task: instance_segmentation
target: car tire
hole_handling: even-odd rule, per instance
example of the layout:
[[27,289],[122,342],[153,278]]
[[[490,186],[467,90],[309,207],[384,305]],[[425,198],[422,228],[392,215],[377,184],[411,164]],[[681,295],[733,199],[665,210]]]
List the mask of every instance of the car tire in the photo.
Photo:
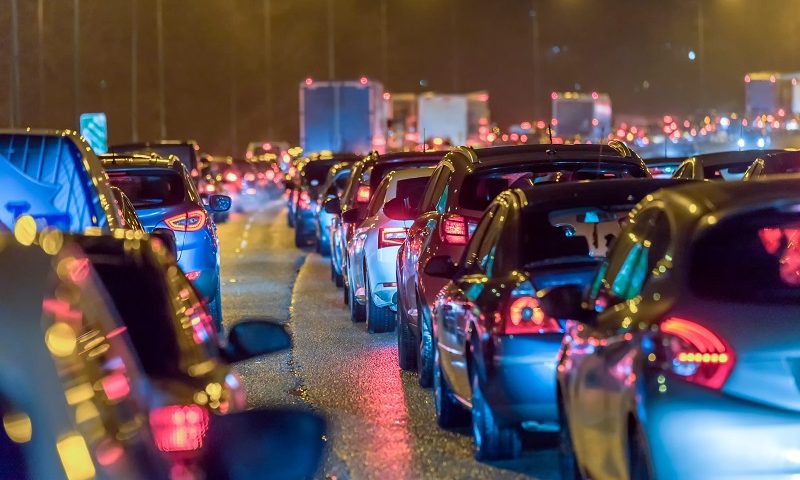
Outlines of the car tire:
[[299,248],[307,247],[309,245],[309,241],[308,236],[304,234],[300,231],[301,229],[296,226],[295,229],[295,246]]
[[[498,425],[495,416],[482,391],[477,369],[473,368],[470,374],[472,387],[472,426],[475,448],[475,459],[481,461],[488,461],[514,459],[520,456],[522,448],[521,436],[517,426],[505,427]],[[473,367],[476,362],[472,362]]]
[[320,255],[324,257],[330,257],[331,255],[331,250],[329,242],[322,242],[321,239],[317,238],[317,250]]
[[369,288],[370,282],[367,274],[365,271],[365,277],[366,298],[367,302],[366,309],[366,317],[367,329],[369,333],[386,333],[394,330],[396,325],[396,313],[387,307],[379,307],[373,302],[371,289]]
[[644,447],[645,443],[642,437],[643,433],[641,429],[635,421],[631,421],[629,426],[627,454],[628,471],[630,480],[651,480],[653,477],[650,472],[648,454]]
[[342,275],[343,285],[343,302],[345,306],[349,306],[349,298],[350,296],[349,291],[349,287],[348,283],[344,281],[344,277]]
[[433,384],[434,356],[433,336],[428,323],[424,316],[423,310],[418,308],[418,318],[420,333],[420,341],[417,350],[417,368],[420,386],[424,388],[430,388]]
[[416,362],[418,346],[413,334],[407,322],[403,321],[398,307],[398,321],[397,330],[398,352],[398,358],[400,369],[407,371],[412,371],[416,369]]
[[208,309],[215,327],[220,338],[224,337],[224,328],[222,312],[222,305],[221,288],[218,280],[214,295],[210,300],[208,304]]
[[434,370],[433,377],[434,399],[435,408],[438,426],[445,429],[451,429],[466,426],[469,421],[469,413],[458,401],[455,397],[442,371],[440,355],[437,348],[435,348],[434,357]]
[[349,301],[351,317],[351,321],[354,323],[360,323],[366,321],[366,306],[359,304],[355,297],[355,293],[351,286],[348,290],[350,292]]
[[583,480],[583,476],[578,465],[570,430],[566,412],[563,401],[559,401],[558,407],[559,407],[559,445],[558,452],[559,468],[562,480]]

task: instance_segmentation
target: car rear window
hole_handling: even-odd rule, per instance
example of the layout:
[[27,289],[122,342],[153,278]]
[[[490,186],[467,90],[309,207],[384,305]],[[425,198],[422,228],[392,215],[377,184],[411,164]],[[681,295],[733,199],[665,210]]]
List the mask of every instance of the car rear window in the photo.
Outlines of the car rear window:
[[[420,202],[430,177],[426,176],[399,180],[396,186],[395,198],[401,198],[404,204],[412,208],[416,207]],[[375,195],[381,195],[380,198],[377,196],[371,200],[369,213],[367,214],[371,216],[377,214],[377,209],[382,207],[386,201],[385,197],[386,191],[379,188]]]
[[197,159],[195,150],[193,145],[189,144],[156,144],[147,146],[143,145],[110,146],[109,151],[113,153],[141,153],[146,154],[155,153],[163,158],[167,158],[171,155],[175,155],[186,168],[190,172],[197,167]]
[[624,178],[639,176],[640,169],[635,166],[595,162],[591,163],[569,163],[565,162],[540,165],[520,164],[501,169],[479,170],[466,177],[459,198],[459,204],[462,208],[481,211],[486,209],[493,199],[503,191],[510,188],[523,188],[542,184],[589,180]]
[[108,172],[110,183],[124,192],[131,201],[135,208],[151,208],[171,206],[183,202],[186,196],[186,189],[182,178],[177,172],[169,171],[157,172],[112,171]]
[[329,169],[339,162],[334,160],[328,161],[321,161],[317,160],[308,163],[303,169],[303,177],[304,183],[313,186],[321,185],[326,181]]
[[695,243],[691,258],[690,283],[692,290],[702,297],[726,301],[756,303],[797,303],[800,299],[800,213],[769,211],[758,211],[721,223],[703,236]]
[[774,154],[767,156],[764,171],[765,174],[773,174],[796,173],[800,172],[800,152],[786,152],[784,153]]
[[369,183],[372,191],[374,191],[387,174],[392,171],[398,171],[412,168],[416,168],[434,166],[438,163],[438,159],[434,161],[433,159],[428,161],[414,161],[378,163],[373,167],[369,175]]
[[729,164],[722,166],[706,166],[703,173],[704,179],[711,180],[721,180],[730,181],[741,180],[750,164],[751,166],[753,159],[734,164]]

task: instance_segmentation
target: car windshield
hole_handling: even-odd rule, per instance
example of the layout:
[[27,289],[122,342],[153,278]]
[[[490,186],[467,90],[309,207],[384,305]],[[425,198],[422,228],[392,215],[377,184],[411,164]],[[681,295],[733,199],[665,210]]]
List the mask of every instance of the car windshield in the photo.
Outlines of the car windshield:
[[634,205],[617,205],[613,206],[589,206],[552,211],[547,213],[533,211],[525,213],[521,222],[522,230],[519,240],[519,250],[524,264],[555,258],[571,256],[589,256],[597,258],[605,258],[611,246],[624,225],[628,213]]
[[774,303],[797,303],[800,299],[800,214],[761,210],[723,222],[699,239],[694,246],[691,261],[690,283],[693,290],[701,296],[718,300],[739,302]]
[[528,163],[522,163],[500,169],[480,170],[466,177],[459,198],[459,203],[462,208],[483,211],[497,195],[510,188],[523,188],[541,184],[600,179],[626,178],[634,176],[634,169],[638,172],[638,168],[627,165],[596,162],[589,163],[579,162],[572,163],[561,162],[535,165]]
[[145,171],[127,170],[129,171],[109,171],[108,174],[111,184],[117,187],[125,193],[131,201],[135,208],[151,208],[172,206],[180,203],[185,200],[186,190],[182,177],[176,172],[169,170],[155,172],[151,170]]

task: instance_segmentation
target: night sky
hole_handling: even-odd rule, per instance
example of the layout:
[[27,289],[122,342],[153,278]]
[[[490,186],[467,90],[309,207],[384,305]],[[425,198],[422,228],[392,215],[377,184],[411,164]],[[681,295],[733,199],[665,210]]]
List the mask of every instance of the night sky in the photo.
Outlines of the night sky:
[[[388,55],[386,76],[381,46],[381,0],[334,0],[336,78],[353,80],[363,75],[383,81],[390,92],[490,90],[493,120],[502,126],[532,118],[536,107],[548,117],[550,90],[606,91],[611,95],[615,113],[654,115],[742,109],[744,73],[759,70],[800,71],[800,0],[449,0],[388,0]],[[269,70],[265,57],[264,0],[164,0],[167,130],[169,138],[196,138],[207,152],[241,154],[248,141],[268,138],[297,141],[297,84],[308,76],[325,80],[328,75],[327,0],[271,0],[272,54]],[[80,0],[81,8],[80,111],[107,111],[112,143],[131,139],[131,4],[137,1],[139,16],[139,101],[138,132],[141,140],[159,137],[155,0]],[[22,113],[23,125],[58,128],[75,127],[72,0],[44,0],[44,79],[38,75],[37,0],[19,0]],[[0,0],[0,128],[10,124],[11,18],[9,0]],[[531,7],[538,4],[542,92],[535,96]],[[704,50],[698,44],[698,2],[702,3]],[[267,96],[272,95],[272,115],[267,112]],[[690,49],[698,54],[694,63],[688,59]]]

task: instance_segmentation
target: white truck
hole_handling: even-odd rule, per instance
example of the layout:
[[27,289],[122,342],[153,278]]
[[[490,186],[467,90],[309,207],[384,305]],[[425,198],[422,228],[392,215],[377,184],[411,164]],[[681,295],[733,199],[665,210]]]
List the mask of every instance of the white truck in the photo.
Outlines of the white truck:
[[602,140],[611,132],[612,124],[612,109],[610,97],[606,94],[594,92],[590,93],[574,92],[553,92],[551,96],[552,102],[552,119],[553,134],[564,139],[579,139],[584,141],[589,140],[597,142]]

